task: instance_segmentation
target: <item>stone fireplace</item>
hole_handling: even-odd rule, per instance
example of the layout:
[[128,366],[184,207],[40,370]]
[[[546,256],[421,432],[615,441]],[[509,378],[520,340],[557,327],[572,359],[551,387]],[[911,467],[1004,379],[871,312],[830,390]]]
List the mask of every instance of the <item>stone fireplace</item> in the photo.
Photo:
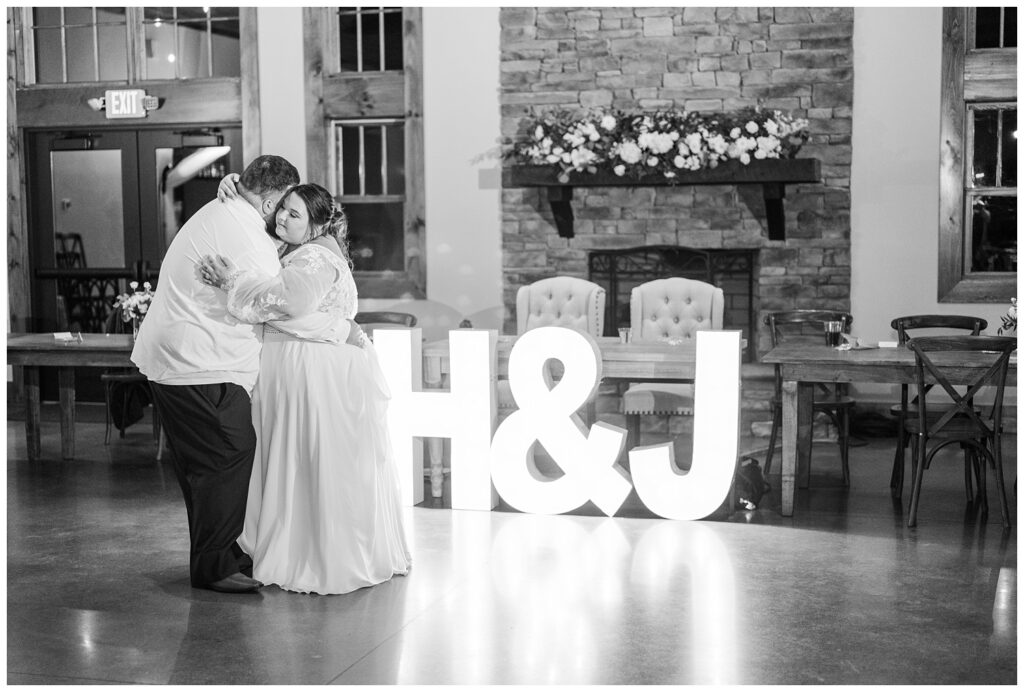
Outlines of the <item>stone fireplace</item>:
[[769,344],[760,319],[765,311],[818,307],[850,309],[849,206],[853,8],[640,8],[515,8],[502,8],[502,123],[504,136],[511,139],[522,133],[523,120],[551,108],[580,109],[603,107],[629,112],[676,108],[705,112],[724,112],[752,106],[782,110],[809,119],[811,137],[798,156],[821,161],[821,183],[785,186],[785,240],[769,240],[764,199],[758,185],[734,184],[574,188],[574,237],[560,237],[543,187],[503,187],[503,286],[505,307],[513,311],[518,287],[549,276],[568,275],[587,278],[591,253],[644,246],[677,246],[718,252],[736,250],[755,256],[751,271],[756,351],[762,354]]

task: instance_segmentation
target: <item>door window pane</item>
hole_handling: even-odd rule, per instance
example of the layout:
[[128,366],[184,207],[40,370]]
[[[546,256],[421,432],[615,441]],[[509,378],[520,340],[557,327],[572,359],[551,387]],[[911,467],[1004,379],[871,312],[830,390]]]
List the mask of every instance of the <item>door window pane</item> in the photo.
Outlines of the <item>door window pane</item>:
[[1016,47],[1016,8],[984,7],[976,8],[974,46],[979,49],[992,48],[1007,48]]
[[968,187],[980,188],[991,187],[1015,187],[1016,179],[1016,111],[1015,107],[985,106],[971,104],[968,111],[972,121],[973,132],[972,147],[972,174]]
[[390,203],[374,203],[347,203],[343,205],[348,219],[349,254],[353,262],[353,268],[358,271],[404,271],[404,243],[403,224],[404,204],[400,202]]
[[1017,200],[1015,196],[991,196],[972,197],[971,272],[1016,272],[1017,230],[1017,220],[1016,216]]
[[402,16],[402,9],[397,7],[362,8],[340,8],[338,14],[340,71],[345,72],[365,72],[403,69]]
[[979,187],[994,186],[998,184],[997,179],[998,148],[999,144],[998,130],[999,112],[995,110],[975,111],[974,124],[974,168],[973,185]]
[[1001,184],[1008,187],[1016,187],[1016,179],[1017,163],[1016,159],[1017,143],[1016,109],[1003,111],[1002,138],[1002,163],[1001,167],[1002,175]]
[[61,237],[80,237],[82,251],[81,266],[100,267],[122,267],[125,263],[123,213],[124,205],[122,184],[121,149],[84,151],[51,151],[53,214],[56,252],[62,252]]

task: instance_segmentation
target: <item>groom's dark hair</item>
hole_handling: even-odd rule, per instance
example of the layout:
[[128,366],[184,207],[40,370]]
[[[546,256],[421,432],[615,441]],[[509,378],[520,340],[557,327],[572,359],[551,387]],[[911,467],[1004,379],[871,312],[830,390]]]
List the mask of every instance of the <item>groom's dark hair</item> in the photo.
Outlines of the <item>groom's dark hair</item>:
[[274,155],[262,155],[253,160],[245,169],[239,179],[240,184],[249,191],[258,195],[262,198],[274,193],[279,193],[301,182],[296,168],[284,158]]

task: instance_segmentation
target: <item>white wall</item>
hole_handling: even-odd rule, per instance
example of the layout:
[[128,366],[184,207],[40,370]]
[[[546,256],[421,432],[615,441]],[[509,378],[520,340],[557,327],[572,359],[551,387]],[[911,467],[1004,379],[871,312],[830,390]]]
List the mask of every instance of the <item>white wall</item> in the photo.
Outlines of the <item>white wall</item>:
[[856,8],[854,27],[854,99],[852,140],[851,213],[852,310],[855,334],[874,341],[896,339],[889,325],[893,317],[909,314],[969,314],[983,317],[990,323],[987,332],[994,335],[1009,304],[960,304],[937,302],[939,163],[939,125],[942,9],[936,8]]
[[302,7],[257,7],[257,31],[259,70],[259,94],[261,125],[261,154],[272,154],[283,156],[297,168],[304,181],[306,177],[306,154],[303,75],[304,71],[303,58]]
[[500,159],[483,157],[497,149],[500,137],[499,82],[500,8],[425,8],[423,12],[424,103],[427,297],[450,305],[464,315],[502,303]]

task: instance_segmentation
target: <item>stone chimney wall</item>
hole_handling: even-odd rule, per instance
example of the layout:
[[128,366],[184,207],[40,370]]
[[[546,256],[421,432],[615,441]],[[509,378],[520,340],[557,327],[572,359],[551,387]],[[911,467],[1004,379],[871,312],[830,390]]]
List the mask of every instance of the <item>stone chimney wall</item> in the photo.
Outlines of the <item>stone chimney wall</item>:
[[[708,248],[736,247],[761,249],[755,276],[758,312],[807,307],[850,308],[850,175],[853,84],[853,8],[638,8],[512,8],[501,9],[502,132],[509,141],[524,133],[526,119],[551,108],[578,109],[607,106],[627,113],[675,108],[710,113],[755,106],[786,111],[809,120],[811,137],[798,156],[821,160],[824,183],[786,186],[786,240],[768,241],[760,186],[723,185],[658,187],[576,187],[574,192],[575,238],[558,237],[543,188],[506,188],[503,192],[503,252],[504,304],[513,312],[518,287],[555,274],[586,277],[588,250],[666,244]],[[758,341],[762,353],[768,338],[762,328]]]

